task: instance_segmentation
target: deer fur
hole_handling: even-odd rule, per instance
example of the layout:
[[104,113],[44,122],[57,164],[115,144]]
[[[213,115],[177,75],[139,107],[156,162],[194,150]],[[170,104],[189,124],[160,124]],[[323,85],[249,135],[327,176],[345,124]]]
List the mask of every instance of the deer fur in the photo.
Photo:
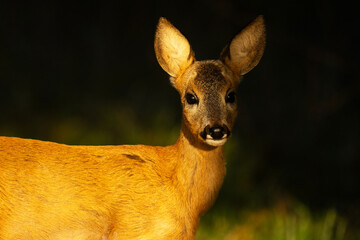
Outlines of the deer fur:
[[155,51],[159,64],[170,76],[171,82],[180,94],[183,112],[180,136],[175,144],[166,147],[138,145],[104,146],[73,146],[43,141],[10,137],[0,137],[0,240],[46,240],[75,239],[79,240],[96,239],[146,240],[151,239],[194,239],[202,215],[213,205],[223,181],[225,173],[224,144],[230,136],[236,115],[235,91],[243,74],[247,73],[259,62],[265,47],[265,30],[263,18],[260,16],[234,38],[222,53],[219,60],[197,61],[188,41],[171,23],[162,17],[159,21],[155,37]]

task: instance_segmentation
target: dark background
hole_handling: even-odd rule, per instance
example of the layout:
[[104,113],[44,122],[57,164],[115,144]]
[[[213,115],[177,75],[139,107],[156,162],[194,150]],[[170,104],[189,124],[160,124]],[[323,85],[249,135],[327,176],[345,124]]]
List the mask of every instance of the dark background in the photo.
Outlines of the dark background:
[[263,58],[258,66],[245,77],[238,94],[239,112],[234,135],[228,151],[228,174],[217,203],[236,207],[271,204],[276,198],[286,195],[295,198],[316,210],[330,207],[334,207],[356,221],[360,215],[360,167],[359,62],[359,1],[222,1],[205,0],[201,1],[153,1],[83,2],[49,1],[40,5],[30,2],[0,1],[0,135],[34,138],[72,144],[122,144],[126,143],[165,144],[173,143],[179,131],[181,109],[176,91],[171,88],[167,76],[156,62],[153,47],[154,31],[160,15],[168,18],[189,39],[198,60],[217,58],[222,49],[234,35],[258,15],[263,13],[267,27],[267,45]]

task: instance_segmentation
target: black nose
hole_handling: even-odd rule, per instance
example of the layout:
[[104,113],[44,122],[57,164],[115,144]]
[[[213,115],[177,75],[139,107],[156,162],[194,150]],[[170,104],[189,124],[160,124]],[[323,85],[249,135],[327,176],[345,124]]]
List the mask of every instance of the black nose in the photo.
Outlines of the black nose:
[[226,134],[225,128],[220,126],[213,126],[215,127],[211,127],[209,131],[210,136],[215,140],[222,139],[225,134]]
[[201,134],[204,139],[206,139],[206,136],[209,135],[213,138],[211,139],[217,140],[222,139],[224,136],[225,135],[229,136],[230,133],[229,130],[226,125],[221,126],[217,125],[215,125],[212,127],[208,126],[206,126],[202,134]]

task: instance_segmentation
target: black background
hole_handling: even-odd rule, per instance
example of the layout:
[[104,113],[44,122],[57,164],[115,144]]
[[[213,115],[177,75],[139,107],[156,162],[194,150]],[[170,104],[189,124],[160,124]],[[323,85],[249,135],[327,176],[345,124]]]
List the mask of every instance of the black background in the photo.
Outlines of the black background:
[[[256,201],[265,204],[277,194],[288,194],[316,209],[333,207],[356,218],[360,215],[359,96],[360,88],[359,75],[359,1],[224,1],[124,1],[112,2],[80,1],[74,2],[54,1],[38,4],[32,2],[2,1],[0,7],[0,134],[70,143],[91,144],[121,144],[131,142],[121,131],[113,132],[113,126],[104,120],[103,113],[120,108],[126,113],[130,112],[139,124],[156,135],[165,120],[164,128],[179,125],[181,109],[176,91],[171,88],[167,77],[156,61],[153,48],[154,31],[159,17],[165,16],[187,37],[199,60],[218,58],[221,50],[235,34],[261,13],[265,16],[267,28],[267,45],[263,58],[258,66],[246,76],[239,89],[238,98],[240,108],[234,135],[239,139],[242,147],[253,159],[241,159],[242,155],[232,156],[231,166],[219,202],[226,202],[239,207],[246,201]],[[104,132],[111,138],[77,139],[67,140],[56,133],[59,122],[71,118],[76,118],[79,126],[86,125]],[[249,191],[254,192],[250,200],[243,200],[243,195],[234,193],[234,187],[242,181],[237,172],[247,166],[251,176]],[[155,118],[160,111],[164,119],[155,127],[150,119]],[[127,128],[120,118],[117,124]],[[149,140],[146,144],[157,144]]]

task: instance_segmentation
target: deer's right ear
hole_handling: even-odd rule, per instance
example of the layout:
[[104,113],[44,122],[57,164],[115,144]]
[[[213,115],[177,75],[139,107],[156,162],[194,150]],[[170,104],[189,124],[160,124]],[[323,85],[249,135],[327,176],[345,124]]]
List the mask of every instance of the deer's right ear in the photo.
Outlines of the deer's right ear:
[[175,78],[179,76],[182,72],[192,64],[195,60],[194,54],[188,41],[181,33],[181,32],[172,25],[169,21],[164,18],[160,18],[159,21],[156,32],[154,46],[157,59],[160,65],[170,76]]

